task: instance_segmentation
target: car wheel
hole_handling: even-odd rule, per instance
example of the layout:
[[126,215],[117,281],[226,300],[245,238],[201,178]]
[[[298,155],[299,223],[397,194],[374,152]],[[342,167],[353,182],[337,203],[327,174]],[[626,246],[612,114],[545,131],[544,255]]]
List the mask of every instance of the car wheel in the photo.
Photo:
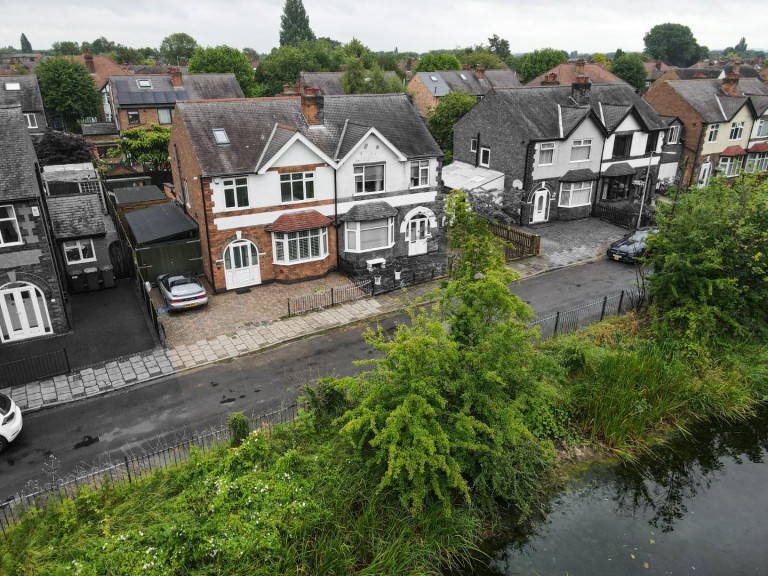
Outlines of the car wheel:
[[8,443],[6,439],[4,437],[0,436],[0,453],[2,453],[5,449],[6,448]]

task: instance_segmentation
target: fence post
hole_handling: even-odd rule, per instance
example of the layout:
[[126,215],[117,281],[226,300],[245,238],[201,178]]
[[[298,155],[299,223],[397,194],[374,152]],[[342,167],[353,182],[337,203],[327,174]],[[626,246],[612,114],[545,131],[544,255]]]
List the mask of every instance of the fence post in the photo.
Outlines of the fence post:
[[124,456],[124,460],[127,473],[128,477],[129,484],[132,482],[128,458],[125,454]]
[[291,300],[292,299],[288,298],[288,317],[291,317]]
[[617,314],[621,314],[623,303],[624,296],[625,292],[626,291],[622,290],[620,296],[620,297]]
[[330,289],[331,295],[331,307],[334,307],[335,305],[335,290],[333,287]]
[[608,297],[606,296],[603,301],[600,319],[600,321],[603,321],[605,315],[605,311],[607,303]]
[[554,328],[553,335],[557,335],[558,326],[559,324],[560,313],[558,310],[556,313],[555,324]]

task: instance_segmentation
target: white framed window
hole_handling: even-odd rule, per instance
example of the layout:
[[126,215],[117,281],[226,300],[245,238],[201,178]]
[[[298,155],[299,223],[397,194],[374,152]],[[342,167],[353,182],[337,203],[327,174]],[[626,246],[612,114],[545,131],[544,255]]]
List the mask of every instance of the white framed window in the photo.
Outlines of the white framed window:
[[759,153],[750,153],[747,159],[746,172],[762,171],[768,171],[768,152],[763,152]]
[[729,137],[730,140],[741,140],[743,133],[744,124],[743,120],[738,122],[732,122]]
[[710,142],[714,142],[716,141],[718,137],[720,124],[711,124],[710,127],[708,136],[707,141]]
[[28,283],[19,282],[0,287],[0,342],[13,341],[52,333],[52,330],[45,297],[43,293],[38,287]]
[[27,123],[27,127],[31,129],[38,128],[38,125],[36,117],[34,113],[25,113],[24,115]]
[[737,176],[740,172],[741,166],[741,157],[721,157],[719,161],[718,168],[721,173],[727,177]]
[[79,187],[80,193],[97,193],[101,192],[100,182],[97,180],[93,181],[84,181],[78,183]]
[[548,143],[539,143],[539,157],[538,166],[553,165],[553,160],[555,145],[555,143],[552,142]]
[[386,218],[384,219],[374,220],[359,222],[346,222],[346,243],[345,250],[349,252],[362,252],[389,247],[394,244],[394,218]]
[[162,108],[158,110],[158,118],[159,124],[163,125],[167,124],[171,124],[173,120],[173,109]]
[[280,174],[281,198],[282,203],[286,203],[297,202],[314,199],[314,172],[294,172],[294,173]]
[[229,144],[230,142],[226,130],[222,128],[214,128],[213,133],[214,139],[217,144]]
[[21,244],[22,242],[20,231],[14,208],[12,205],[0,206],[0,247],[12,245]]
[[755,135],[757,137],[768,137],[768,122],[764,119],[759,119],[756,124],[757,124]]
[[185,179],[182,184],[182,199],[181,197],[182,204],[188,207],[190,206],[189,199],[189,188],[188,183]]
[[680,139],[681,130],[681,126],[677,125],[671,127],[668,133],[668,139],[667,144],[677,144]]
[[489,167],[490,161],[490,148],[484,147],[480,147],[480,156],[479,165],[483,167]]
[[10,91],[20,91],[21,89],[21,84],[17,82],[6,82],[5,85],[5,90]]
[[92,239],[79,239],[81,240],[67,241],[62,244],[63,251],[68,265],[71,264],[94,261],[96,260],[96,258]]
[[580,140],[574,140],[572,146],[570,160],[570,162],[580,162],[590,160],[592,141],[591,139],[582,139]]
[[574,207],[583,206],[591,204],[592,181],[584,182],[561,183],[559,203],[559,207]]
[[147,79],[138,79],[137,82],[138,87],[143,88],[152,88],[152,85],[151,80]]
[[410,188],[429,186],[429,160],[420,160],[411,162],[411,169]]
[[325,258],[328,254],[328,232],[327,228],[314,229],[287,233],[273,232],[274,262],[282,264],[292,264]]
[[225,200],[225,208],[243,208],[249,206],[248,185],[248,180],[245,176],[244,177],[228,179],[223,180],[223,185]]
[[355,193],[366,193],[383,191],[385,186],[385,164],[372,164],[370,165],[360,165],[354,167],[355,185]]
[[139,124],[140,122],[140,116],[138,111],[129,110],[127,113],[128,121],[129,124]]
[[470,151],[473,152],[477,152],[478,144],[478,140],[474,138],[470,140]]

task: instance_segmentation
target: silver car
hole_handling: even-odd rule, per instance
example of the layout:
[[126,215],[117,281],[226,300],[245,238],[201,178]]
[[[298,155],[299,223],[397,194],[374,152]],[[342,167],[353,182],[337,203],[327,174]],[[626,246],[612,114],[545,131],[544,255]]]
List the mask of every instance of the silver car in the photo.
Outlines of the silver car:
[[208,296],[205,289],[197,278],[191,274],[162,274],[157,279],[158,287],[168,307],[172,310],[179,310],[202,306],[208,303]]

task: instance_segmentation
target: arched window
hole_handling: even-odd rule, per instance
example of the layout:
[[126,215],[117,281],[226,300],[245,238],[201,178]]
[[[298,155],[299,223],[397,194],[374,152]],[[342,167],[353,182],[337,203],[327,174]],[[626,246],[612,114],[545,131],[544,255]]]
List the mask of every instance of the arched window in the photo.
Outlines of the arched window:
[[0,287],[0,341],[6,342],[19,340],[53,333],[52,330],[45,297],[42,291],[35,285],[23,282],[14,282]]

